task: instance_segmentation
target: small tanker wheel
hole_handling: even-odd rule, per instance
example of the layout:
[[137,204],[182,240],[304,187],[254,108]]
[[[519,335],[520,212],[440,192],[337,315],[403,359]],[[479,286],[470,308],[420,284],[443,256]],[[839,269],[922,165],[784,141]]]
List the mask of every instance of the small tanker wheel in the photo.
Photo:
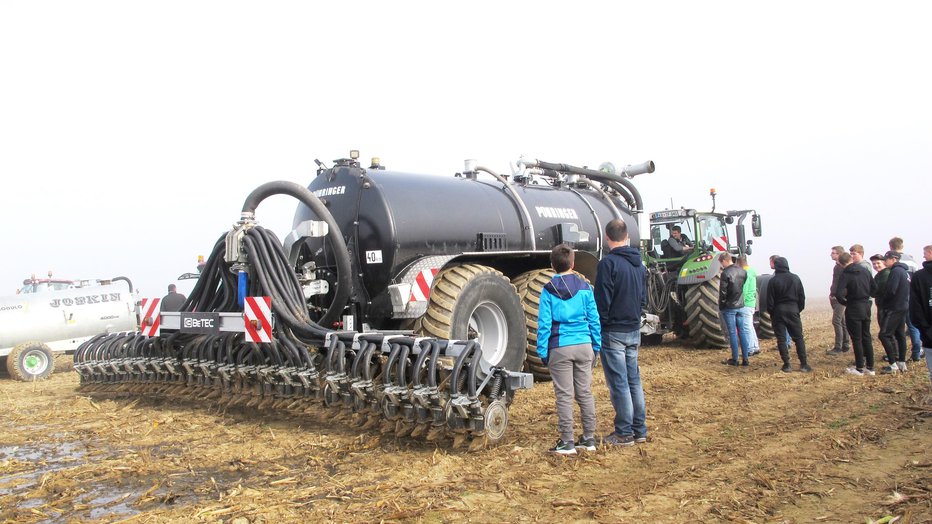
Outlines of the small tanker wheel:
[[43,343],[36,341],[28,341],[15,346],[7,357],[6,362],[9,375],[16,380],[27,381],[47,378],[52,373],[54,366],[54,357],[52,351]]
[[491,366],[498,366],[513,371],[521,371],[525,360],[526,336],[525,318],[516,289],[504,275],[491,267],[475,264],[468,264],[445,269],[437,275],[432,286],[427,311],[422,318],[421,329],[426,335],[444,339],[464,340],[477,339],[482,349],[481,374],[489,373]]
[[729,342],[722,330],[718,307],[720,276],[716,275],[712,280],[688,287],[685,294],[686,298],[686,314],[690,340],[698,347],[720,348],[729,346]]
[[497,400],[492,402],[486,407],[484,412],[485,426],[485,434],[490,444],[496,444],[501,441],[506,432],[508,424],[508,408],[502,400]]

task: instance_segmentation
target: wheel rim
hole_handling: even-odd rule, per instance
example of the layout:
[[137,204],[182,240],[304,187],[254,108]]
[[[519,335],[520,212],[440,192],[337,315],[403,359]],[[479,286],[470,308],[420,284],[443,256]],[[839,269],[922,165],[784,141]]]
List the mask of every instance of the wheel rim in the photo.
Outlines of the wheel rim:
[[44,372],[47,368],[49,364],[49,360],[43,352],[39,351],[29,351],[24,355],[23,362],[23,369],[31,375],[38,375]]
[[[471,314],[468,323],[468,333],[467,338],[477,340],[482,347],[482,360],[492,365],[499,364],[507,351],[508,331],[505,314],[497,304],[489,301],[485,301],[478,304]],[[488,353],[493,349],[495,353]]]

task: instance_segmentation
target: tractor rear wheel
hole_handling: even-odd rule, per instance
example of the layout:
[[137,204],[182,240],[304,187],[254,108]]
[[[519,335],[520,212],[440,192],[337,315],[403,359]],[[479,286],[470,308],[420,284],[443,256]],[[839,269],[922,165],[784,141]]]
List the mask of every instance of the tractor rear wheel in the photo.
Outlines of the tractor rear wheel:
[[757,327],[757,334],[759,339],[771,339],[776,337],[773,329],[772,319],[769,313],[762,311],[759,314],[759,323]]
[[427,310],[421,321],[421,330],[429,336],[457,340],[478,340],[482,349],[482,371],[488,373],[492,365],[512,371],[521,371],[525,360],[526,335],[525,318],[516,289],[504,275],[491,267],[475,264],[466,264],[445,269],[438,274],[432,286]]
[[688,287],[685,294],[687,303],[685,307],[690,340],[698,347],[708,347],[715,348],[728,347],[729,343],[722,330],[719,314],[718,302],[720,278],[718,274],[714,278],[701,284]]
[[14,347],[6,360],[7,369],[11,378],[22,381],[45,379],[51,374],[54,368],[54,357],[52,351],[43,343],[36,341],[28,341]]

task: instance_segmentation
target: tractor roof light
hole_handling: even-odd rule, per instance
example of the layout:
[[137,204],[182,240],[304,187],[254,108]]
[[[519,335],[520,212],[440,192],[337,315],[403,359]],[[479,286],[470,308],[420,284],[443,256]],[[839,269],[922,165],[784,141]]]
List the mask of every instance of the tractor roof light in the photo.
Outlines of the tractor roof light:
[[350,153],[350,157],[352,160],[356,160],[359,158],[360,154],[358,150],[351,150]]
[[715,188],[711,188],[710,191],[710,196],[716,196],[717,194]]

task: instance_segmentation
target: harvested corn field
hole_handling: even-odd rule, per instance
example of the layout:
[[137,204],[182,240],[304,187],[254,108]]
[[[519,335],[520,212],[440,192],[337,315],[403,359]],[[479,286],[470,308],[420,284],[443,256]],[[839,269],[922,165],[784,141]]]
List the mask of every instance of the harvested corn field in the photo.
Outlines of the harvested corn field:
[[[567,459],[545,453],[557,438],[551,385],[542,383],[518,395],[509,412],[509,428],[503,445],[475,451],[451,447],[451,443],[395,438],[394,433],[357,426],[352,416],[322,406],[304,415],[269,413],[256,408],[229,410],[191,400],[91,396],[78,390],[78,374],[64,369],[45,381],[29,384],[0,380],[3,402],[0,425],[0,520],[11,522],[356,522],[488,522],[619,521],[858,522],[900,516],[899,522],[932,522],[932,460],[928,372],[922,363],[911,364],[910,372],[894,376],[854,377],[843,373],[851,358],[825,355],[833,337],[827,310],[803,314],[814,372],[782,374],[773,339],[765,342],[748,370],[723,366],[724,351],[696,351],[671,343],[641,349],[641,364],[648,406],[649,443],[621,449],[602,449]],[[594,385],[601,433],[610,432],[613,413],[599,368]]]

